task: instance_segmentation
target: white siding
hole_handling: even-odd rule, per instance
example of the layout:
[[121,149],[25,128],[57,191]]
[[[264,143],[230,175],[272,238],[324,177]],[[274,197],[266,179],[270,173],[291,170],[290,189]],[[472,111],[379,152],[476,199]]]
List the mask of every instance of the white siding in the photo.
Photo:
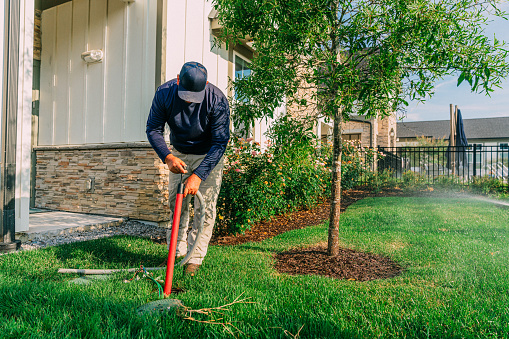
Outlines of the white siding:
[[198,0],[168,0],[167,19],[166,62],[166,80],[170,80],[176,77],[185,62],[194,61],[202,63],[207,69],[209,82],[217,86],[226,96],[228,81],[228,52],[223,48],[220,49],[216,48],[212,49],[213,36],[210,29],[210,22],[208,17],[213,7],[212,1]]
[[72,42],[70,60],[71,73],[69,80],[73,95],[70,96],[70,107],[69,128],[69,144],[81,144],[85,143],[86,125],[86,117],[85,112],[87,111],[86,92],[86,85],[87,65],[81,60],[81,53],[87,49],[88,35],[89,0],[73,0],[73,12],[82,14],[73,16],[72,31]]
[[[118,0],[74,0],[42,12],[42,40],[41,86],[39,132],[39,145],[93,144],[98,143],[145,141],[144,126],[155,88],[156,26],[157,2],[152,0],[139,0],[129,3]],[[103,62],[87,64],[80,58],[83,51],[101,49],[104,54]]]

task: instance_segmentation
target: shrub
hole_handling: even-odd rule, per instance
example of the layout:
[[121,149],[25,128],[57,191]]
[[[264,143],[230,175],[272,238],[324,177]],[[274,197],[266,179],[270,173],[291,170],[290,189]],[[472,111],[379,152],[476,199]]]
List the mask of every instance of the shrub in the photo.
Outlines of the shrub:
[[[243,233],[258,221],[269,219],[270,217],[299,209],[308,209],[330,195],[331,179],[332,149],[330,142],[317,142],[316,137],[309,126],[304,125],[298,121],[284,117],[274,123],[267,134],[271,141],[262,147],[251,138],[247,139],[232,137],[227,148],[225,167],[221,191],[218,198],[216,226],[215,231],[220,234],[232,234]],[[343,146],[342,169],[342,188],[347,189],[354,187],[363,176],[367,175],[375,153],[367,148],[363,148],[351,142],[345,142]]]
[[508,189],[507,184],[505,184],[503,180],[486,176],[481,177],[475,176],[477,177],[472,177],[468,187],[475,192],[485,194],[492,194],[501,195],[507,193]]
[[313,145],[314,141],[311,131],[293,121],[284,118],[273,125],[269,135],[274,142],[267,143],[266,148],[262,153],[261,145],[251,139],[235,138],[231,139],[226,152],[226,166],[224,171],[222,187],[218,200],[217,211],[217,224],[216,231],[220,233],[232,234],[243,233],[247,230],[256,222],[267,219],[273,216],[298,209],[311,207],[328,194],[330,183],[330,170],[326,165]]
[[372,191],[376,193],[380,192],[382,189],[395,188],[402,184],[400,179],[395,178],[392,171],[385,168],[382,172],[367,172],[365,182],[367,187]]

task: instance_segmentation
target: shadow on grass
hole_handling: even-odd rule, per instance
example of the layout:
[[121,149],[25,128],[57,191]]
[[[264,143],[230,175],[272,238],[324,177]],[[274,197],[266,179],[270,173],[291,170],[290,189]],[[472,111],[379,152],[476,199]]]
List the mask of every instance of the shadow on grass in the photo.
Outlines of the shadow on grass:
[[[35,282],[22,283],[4,281],[0,286],[0,320],[1,338],[15,338],[36,336],[40,338],[67,338],[76,337],[99,338],[110,337],[179,338],[197,338],[218,337],[231,338],[231,335],[218,326],[187,321],[172,313],[162,316],[158,315],[138,316],[135,308],[146,302],[141,298],[127,297],[134,292],[119,291],[113,294],[105,285],[106,291],[101,291],[101,288],[92,289],[54,283],[42,284]],[[233,307],[229,313],[228,320],[235,324],[245,335],[254,338],[285,338],[291,334],[296,335],[300,328],[304,325],[300,332],[300,337],[347,338],[356,338],[360,336],[354,330],[341,328],[336,323],[322,319],[319,314],[294,314],[294,306],[291,310],[280,310],[268,317],[263,313],[247,314]],[[211,305],[209,300],[198,300],[200,307],[214,307],[219,305]],[[232,328],[233,332],[238,334],[236,330]]]
[[108,333],[129,333],[136,334],[145,331],[149,322],[146,318],[141,318],[136,315],[137,302],[130,299],[122,300],[120,296],[110,295],[98,295],[100,292],[82,288],[53,283],[45,284],[29,281],[22,284],[4,281],[0,289],[0,298],[2,302],[0,308],[0,329],[2,338],[10,338],[31,337],[35,335],[42,338],[55,338],[82,337],[85,333],[87,338],[103,338]]
[[[90,241],[68,244],[54,247],[53,251],[57,259],[63,263],[81,266],[79,267],[66,267],[69,268],[127,268],[136,267],[143,265],[147,267],[159,265],[165,258],[162,251],[156,251],[152,242],[148,240],[140,238],[127,236],[118,236],[116,237],[106,238]],[[98,267],[90,267],[94,265]]]
[[160,265],[167,257],[166,247],[153,244],[150,240],[129,236],[117,236],[113,237],[49,247],[37,250],[17,252],[0,257],[0,273],[8,272],[9,277],[19,277],[24,280],[55,281],[61,281],[76,277],[75,276],[56,273],[59,268],[100,269],[117,269],[136,268],[141,266],[152,267]]

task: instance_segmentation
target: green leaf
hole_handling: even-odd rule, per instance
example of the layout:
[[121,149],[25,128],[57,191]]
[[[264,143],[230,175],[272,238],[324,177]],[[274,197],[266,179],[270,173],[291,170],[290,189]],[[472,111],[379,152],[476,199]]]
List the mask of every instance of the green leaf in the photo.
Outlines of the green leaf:
[[462,83],[465,78],[465,74],[466,73],[462,72],[458,79],[457,86],[458,86]]

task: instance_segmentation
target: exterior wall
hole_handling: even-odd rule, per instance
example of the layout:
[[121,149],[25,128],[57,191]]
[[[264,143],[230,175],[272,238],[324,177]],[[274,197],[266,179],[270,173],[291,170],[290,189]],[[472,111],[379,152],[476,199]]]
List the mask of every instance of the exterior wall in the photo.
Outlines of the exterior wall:
[[[377,146],[386,147],[396,147],[397,124],[396,119],[394,114],[390,115],[378,120],[378,129]],[[391,136],[391,132],[393,132],[393,136]]]
[[[157,1],[149,0],[138,0],[130,3],[118,0],[74,0],[42,11],[42,43],[40,113],[39,118],[39,145],[74,145],[119,142],[146,141],[144,130],[148,112],[156,86],[156,49]],[[102,50],[104,54],[103,62],[87,63],[80,58],[82,53],[91,50]]]
[[[6,17],[7,13],[5,11],[5,1],[1,1],[0,6],[0,35],[1,39],[0,48],[0,88],[1,92],[0,97],[0,107],[4,108],[4,97],[3,93],[5,92],[5,77],[7,76],[4,72],[4,61],[5,63],[4,55],[6,51],[4,50],[6,37],[5,24],[8,19]],[[3,132],[0,127],[0,140],[3,140]],[[3,109],[0,109],[0,121],[4,113]]]
[[[365,122],[350,121],[343,123],[342,128],[342,135],[353,134],[360,134],[361,146],[368,147],[376,147],[377,136],[378,128],[377,119],[372,119]],[[328,124],[323,121],[323,119],[318,119],[319,126],[319,130],[318,137],[322,139],[327,137],[332,141],[332,123]]]
[[168,192],[168,179],[169,171],[150,147],[142,144],[107,145],[93,147],[38,147],[36,151],[38,168],[36,186],[36,207],[56,210],[109,215],[160,222],[169,221]]
[[177,77],[184,62],[194,61],[202,63],[207,69],[208,73],[208,81],[216,86],[224,92],[226,96],[228,90],[228,77],[234,78],[232,61],[224,45],[220,48],[214,47],[214,37],[212,33],[209,16],[213,8],[212,2],[203,0],[167,0],[167,34],[163,34],[166,46],[165,69],[164,80],[167,81]]
[[358,122],[354,121],[350,121],[343,124],[343,135],[348,134],[360,134],[361,140],[360,138],[361,144],[361,146],[370,146],[370,124],[366,122],[367,123]]

